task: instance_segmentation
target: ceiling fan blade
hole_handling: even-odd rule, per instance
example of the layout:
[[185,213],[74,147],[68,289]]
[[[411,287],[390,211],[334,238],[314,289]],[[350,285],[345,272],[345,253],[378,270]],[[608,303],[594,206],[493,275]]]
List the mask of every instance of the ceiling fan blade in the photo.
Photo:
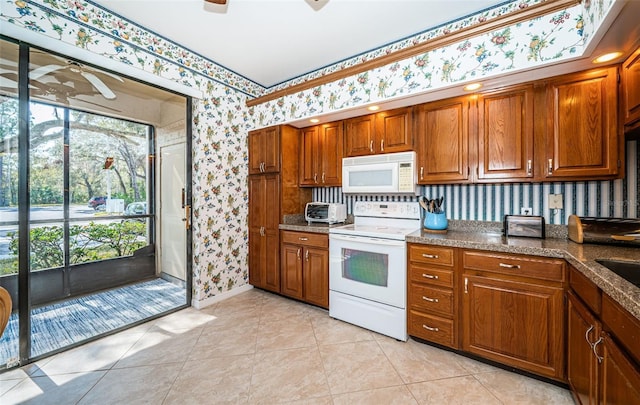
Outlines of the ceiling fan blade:
[[82,71],[81,74],[88,81],[93,85],[95,89],[99,91],[106,99],[115,99],[116,95],[111,90],[105,83],[92,73]]
[[227,2],[227,0],[204,0],[207,2],[221,5],[225,5]]
[[52,65],[47,65],[39,67],[31,71],[29,75],[30,79],[34,80],[38,80],[44,76],[54,71],[65,68],[66,67],[62,65],[58,65],[50,64]]
[[115,79],[123,83],[124,83],[124,80],[119,76],[115,74],[112,74],[112,73],[100,70],[99,73],[100,73]]

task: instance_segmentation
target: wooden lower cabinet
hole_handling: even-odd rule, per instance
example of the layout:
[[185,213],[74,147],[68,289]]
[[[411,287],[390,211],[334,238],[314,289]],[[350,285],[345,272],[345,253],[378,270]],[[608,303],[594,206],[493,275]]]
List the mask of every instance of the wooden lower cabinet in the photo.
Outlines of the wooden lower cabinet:
[[414,244],[408,244],[408,297],[407,326],[409,335],[452,348],[459,348],[457,313],[457,303],[455,289],[455,255],[456,249],[452,248]]
[[[462,349],[485,358],[558,380],[564,380],[564,260],[559,260],[488,252],[464,251],[462,255],[463,276],[462,311]],[[550,275],[556,274],[556,279],[551,279]]]
[[615,341],[611,334],[603,330],[603,326],[600,321],[577,296],[574,291],[570,291],[568,295],[567,366],[567,376],[572,393],[577,403],[584,405],[611,404],[640,404],[640,368]]
[[328,309],[329,299],[329,264],[328,235],[290,231],[281,231],[281,269],[280,273],[281,283],[281,294],[298,299]]

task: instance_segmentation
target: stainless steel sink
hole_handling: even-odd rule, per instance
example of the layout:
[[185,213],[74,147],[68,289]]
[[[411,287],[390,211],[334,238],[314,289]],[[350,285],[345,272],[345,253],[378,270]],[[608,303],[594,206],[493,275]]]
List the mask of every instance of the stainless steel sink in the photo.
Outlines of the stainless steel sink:
[[599,259],[595,261],[597,262],[636,286],[640,287],[640,262],[616,260]]

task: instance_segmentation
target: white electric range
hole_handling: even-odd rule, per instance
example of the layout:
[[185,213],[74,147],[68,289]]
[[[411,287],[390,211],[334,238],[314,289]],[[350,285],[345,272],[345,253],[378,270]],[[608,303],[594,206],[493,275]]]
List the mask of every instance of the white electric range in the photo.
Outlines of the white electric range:
[[421,214],[418,202],[365,202],[359,201],[354,204],[354,224],[329,229],[329,240],[330,261],[329,268],[329,312],[330,316],[403,341],[407,341],[406,314],[406,236],[421,228]]

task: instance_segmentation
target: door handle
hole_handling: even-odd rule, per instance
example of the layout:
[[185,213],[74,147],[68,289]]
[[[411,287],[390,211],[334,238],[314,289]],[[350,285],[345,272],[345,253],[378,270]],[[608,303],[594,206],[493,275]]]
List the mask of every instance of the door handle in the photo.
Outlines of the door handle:
[[548,159],[548,175],[552,175],[553,173],[553,159]]
[[185,228],[186,230],[190,230],[191,226],[191,206],[189,205],[184,205],[185,215],[185,217],[181,220],[185,222]]
[[384,139],[382,139],[381,142],[381,151],[384,152]]
[[374,142],[372,139],[370,142],[370,152],[373,153],[374,151],[374,146],[373,148]]
[[309,259],[309,252],[307,249],[305,252],[305,259],[308,263]]
[[297,259],[299,260],[301,257],[301,253],[300,255],[301,251],[301,248],[298,248],[297,251]]

